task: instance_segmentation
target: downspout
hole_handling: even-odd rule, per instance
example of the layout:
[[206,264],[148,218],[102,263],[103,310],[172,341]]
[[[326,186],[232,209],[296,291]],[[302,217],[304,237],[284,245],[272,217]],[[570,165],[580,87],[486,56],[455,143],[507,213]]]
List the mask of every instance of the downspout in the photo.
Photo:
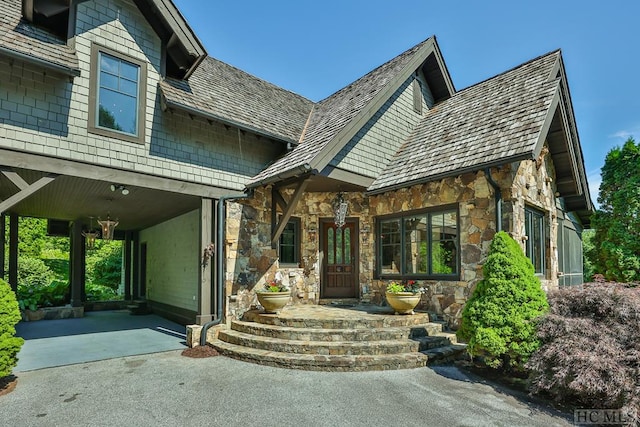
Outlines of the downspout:
[[251,197],[252,192],[241,195],[222,196],[218,200],[217,211],[215,263],[216,275],[216,281],[215,279],[217,301],[214,315],[214,319],[206,323],[202,326],[200,338],[200,345],[205,347],[208,329],[221,323],[224,319],[223,311],[224,291],[224,282],[225,272],[224,265],[225,241],[226,227],[225,202],[240,199],[246,199]]
[[501,190],[499,186],[493,178],[491,174],[491,170],[488,166],[485,170],[485,176],[487,180],[494,190],[495,192],[496,216],[496,232],[502,231],[502,197]]

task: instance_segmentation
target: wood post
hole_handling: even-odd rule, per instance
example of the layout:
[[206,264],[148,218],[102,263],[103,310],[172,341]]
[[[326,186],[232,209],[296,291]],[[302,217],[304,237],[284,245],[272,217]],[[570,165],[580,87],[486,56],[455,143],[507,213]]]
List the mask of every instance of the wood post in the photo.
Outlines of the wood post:
[[79,307],[83,305],[85,290],[85,240],[82,234],[83,223],[79,221],[75,221],[71,229],[70,246],[70,267],[71,305],[74,307]]
[[18,271],[18,215],[15,213],[10,213],[9,218],[9,282],[13,291],[17,293]]
[[[214,240],[213,234],[214,230],[213,205],[213,201],[210,199],[203,198],[201,203],[200,214],[200,219],[199,274],[198,301],[198,313],[196,317],[196,322],[201,325],[213,319],[212,312],[213,303],[212,294],[212,290],[215,256],[204,257],[205,250]],[[216,251],[222,248],[215,248]]]

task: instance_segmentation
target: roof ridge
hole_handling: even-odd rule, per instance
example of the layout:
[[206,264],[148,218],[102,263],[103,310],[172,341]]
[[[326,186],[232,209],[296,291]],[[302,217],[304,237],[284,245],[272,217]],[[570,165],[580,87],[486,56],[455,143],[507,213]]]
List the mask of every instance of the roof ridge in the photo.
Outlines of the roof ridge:
[[324,102],[344,91],[354,86],[359,82],[368,76],[372,74],[382,68],[389,65],[394,62],[420,49],[424,45],[433,39],[435,42],[435,36],[433,35],[426,39],[405,50],[394,57],[390,59],[376,67],[372,69],[355,80],[326,97],[316,103],[320,104]]
[[285,91],[309,102],[313,104],[317,104],[315,102],[308,98],[298,93],[288,89],[284,88],[273,83],[267,80],[250,73],[235,66],[212,56],[208,55],[205,57],[205,61],[210,60],[215,61],[223,65],[252,78],[253,79],[265,84],[268,86],[275,88],[279,90]]
[[497,74],[480,81],[457,91],[454,96],[461,93],[494,79],[504,75],[512,72],[518,69],[528,65],[532,63],[552,55],[562,52],[560,48],[553,50],[529,60]]

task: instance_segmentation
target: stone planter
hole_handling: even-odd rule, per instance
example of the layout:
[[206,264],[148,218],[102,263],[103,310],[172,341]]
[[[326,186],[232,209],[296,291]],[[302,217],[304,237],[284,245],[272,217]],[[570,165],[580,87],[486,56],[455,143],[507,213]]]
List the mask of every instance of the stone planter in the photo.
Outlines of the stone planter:
[[290,298],[290,292],[289,291],[285,292],[258,292],[256,293],[258,300],[260,304],[264,309],[266,313],[272,313],[276,314],[289,302]]
[[420,301],[421,297],[421,293],[404,292],[394,293],[386,292],[386,298],[388,303],[394,310],[396,314],[415,314],[414,309]]

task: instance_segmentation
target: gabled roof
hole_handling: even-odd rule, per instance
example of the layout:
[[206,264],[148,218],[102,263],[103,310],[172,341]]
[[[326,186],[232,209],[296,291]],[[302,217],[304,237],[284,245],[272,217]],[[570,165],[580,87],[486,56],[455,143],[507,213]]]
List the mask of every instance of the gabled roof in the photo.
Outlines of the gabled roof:
[[22,6],[21,0],[0,0],[0,54],[16,59],[35,62],[42,66],[68,75],[75,76],[79,75],[78,60],[73,49],[68,46],[64,40],[38,27],[31,25],[23,19],[21,14]]
[[302,171],[322,170],[342,148],[367,122],[409,76],[428,61],[437,69],[439,73],[433,73],[430,67],[429,77],[433,84],[444,86],[436,91],[443,98],[450,96],[455,91],[439,51],[435,37],[431,37],[375,69],[351,84],[315,105],[298,145],[294,150],[275,162],[250,181],[248,188],[274,182],[298,174]]
[[313,105],[312,101],[260,79],[234,67],[208,56],[187,81],[168,78],[159,84],[168,107],[180,109],[211,119],[236,126],[281,141],[297,143]]
[[560,59],[560,51],[555,51],[530,61],[504,73],[460,91],[450,98],[435,106],[427,114],[383,172],[368,189],[370,193],[377,193],[496,165],[518,160],[534,158],[542,147],[550,119],[558,102],[560,82],[552,74],[555,66]]

